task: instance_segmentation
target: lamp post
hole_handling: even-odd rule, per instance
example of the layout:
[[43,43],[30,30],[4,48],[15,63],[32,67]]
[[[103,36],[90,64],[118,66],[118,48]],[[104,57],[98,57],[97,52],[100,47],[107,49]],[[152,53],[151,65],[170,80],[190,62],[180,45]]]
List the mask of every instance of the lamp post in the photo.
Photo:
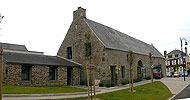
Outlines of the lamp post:
[[185,40],[185,45],[188,45],[186,39],[184,38],[181,39],[180,37],[181,47],[181,52],[182,58],[183,68],[184,80],[185,82],[185,72],[184,67],[183,54],[183,50],[182,45],[183,47],[182,40]]

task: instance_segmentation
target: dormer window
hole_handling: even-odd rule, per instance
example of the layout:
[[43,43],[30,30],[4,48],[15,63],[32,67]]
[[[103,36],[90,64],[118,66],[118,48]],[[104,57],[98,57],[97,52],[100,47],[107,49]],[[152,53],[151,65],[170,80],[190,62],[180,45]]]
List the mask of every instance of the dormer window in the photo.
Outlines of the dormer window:
[[168,55],[168,58],[172,58],[172,55]]

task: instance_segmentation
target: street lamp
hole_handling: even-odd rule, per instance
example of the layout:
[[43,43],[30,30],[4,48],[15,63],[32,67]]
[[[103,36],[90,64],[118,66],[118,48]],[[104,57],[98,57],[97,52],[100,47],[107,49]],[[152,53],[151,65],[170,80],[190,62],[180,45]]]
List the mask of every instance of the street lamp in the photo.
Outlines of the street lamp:
[[185,72],[184,67],[183,54],[183,50],[182,45],[183,47],[182,40],[185,40],[185,45],[188,45],[186,39],[184,38],[181,39],[180,37],[181,47],[181,52],[182,58],[183,68],[184,80],[185,82]]

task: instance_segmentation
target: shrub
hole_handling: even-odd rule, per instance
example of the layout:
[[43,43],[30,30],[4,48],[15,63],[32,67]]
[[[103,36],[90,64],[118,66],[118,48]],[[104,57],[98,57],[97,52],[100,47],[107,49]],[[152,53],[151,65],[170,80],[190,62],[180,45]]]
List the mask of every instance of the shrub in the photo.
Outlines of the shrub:
[[126,81],[121,81],[123,82],[120,84],[125,85],[128,83]]
[[149,76],[145,78],[147,79],[145,80],[150,80],[151,78],[151,76]]
[[115,85],[116,84],[112,82],[111,85],[111,87],[114,87]]
[[82,81],[81,80],[80,85],[85,85],[85,83],[86,82]]
[[104,85],[104,83],[100,82],[99,85],[99,87],[103,87]]
[[109,83],[106,83],[106,87],[108,88],[111,87],[111,83],[107,82]]
[[133,82],[134,83],[142,81],[142,79],[134,79]]

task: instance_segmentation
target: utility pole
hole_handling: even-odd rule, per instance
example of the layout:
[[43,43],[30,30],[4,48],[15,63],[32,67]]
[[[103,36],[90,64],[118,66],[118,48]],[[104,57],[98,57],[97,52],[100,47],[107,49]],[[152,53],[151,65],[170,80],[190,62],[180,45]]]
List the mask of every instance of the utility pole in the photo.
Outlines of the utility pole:
[[0,100],[2,100],[2,88],[3,74],[3,46],[1,46],[1,55],[0,53],[1,57],[1,61],[0,72]]
[[153,64],[152,59],[152,55],[153,54],[149,53],[150,65],[151,78],[151,85],[153,85],[153,67],[152,62]]

